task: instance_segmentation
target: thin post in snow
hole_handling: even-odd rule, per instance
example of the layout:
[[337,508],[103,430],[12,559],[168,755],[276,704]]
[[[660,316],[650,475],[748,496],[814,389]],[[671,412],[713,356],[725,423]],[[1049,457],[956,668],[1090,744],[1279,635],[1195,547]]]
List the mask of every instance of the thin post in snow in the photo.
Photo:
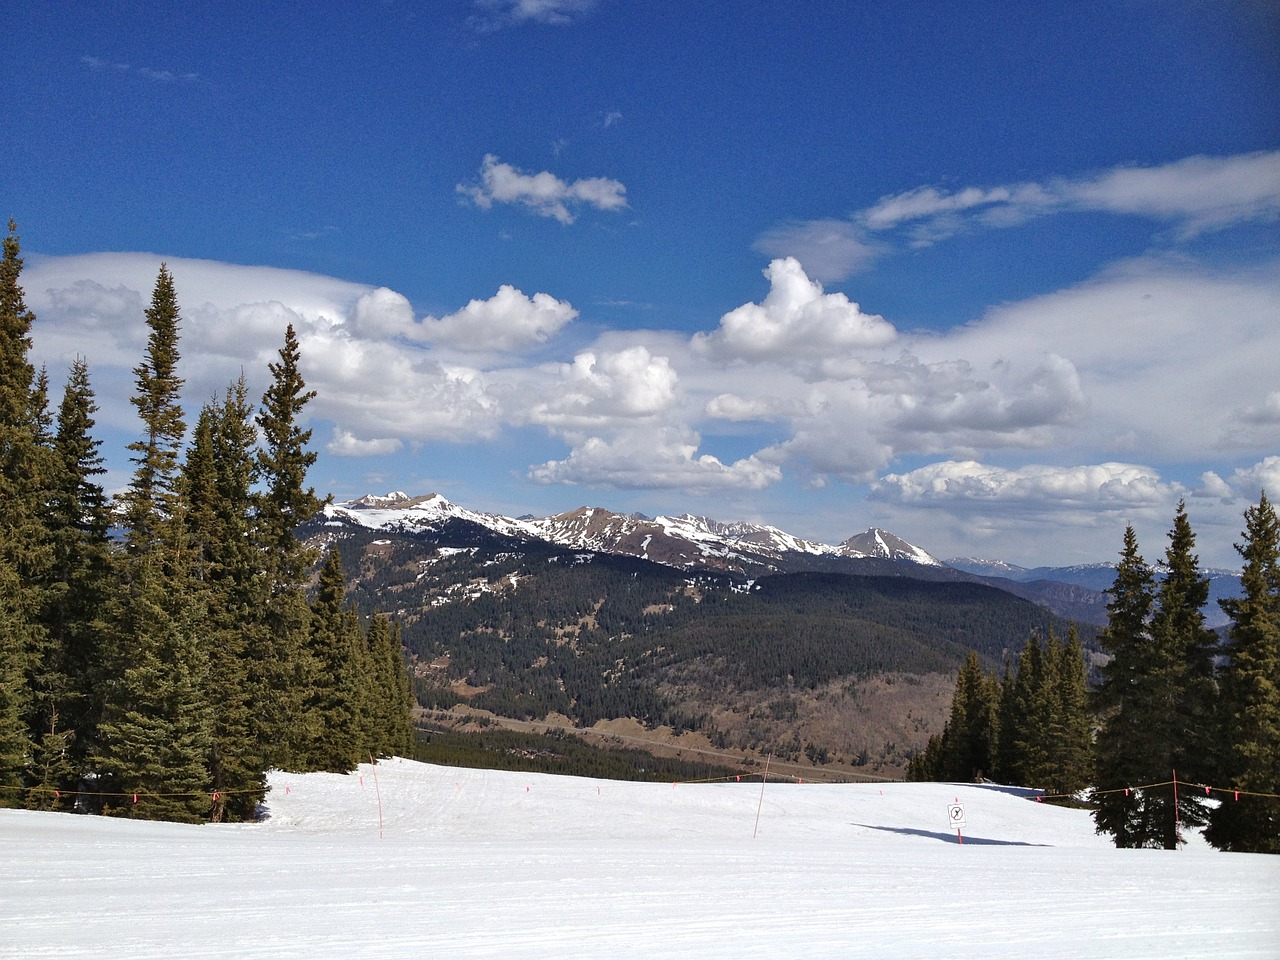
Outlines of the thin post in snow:
[[1181,844],[1181,826],[1179,805],[1178,798],[1178,783],[1176,773],[1176,769],[1173,769],[1172,776],[1173,801],[1175,818],[1175,849],[1179,849]]
[[771,755],[771,753],[766,756],[766,763],[762,780],[761,791],[758,804],[757,815],[753,832],[753,839],[755,839],[758,833],[758,829],[762,806],[764,791],[765,786],[767,782],[767,777]]
[[370,761],[375,782],[375,791],[377,799],[379,818],[379,838],[383,839],[383,814],[376,766],[376,762],[372,754],[370,754]]

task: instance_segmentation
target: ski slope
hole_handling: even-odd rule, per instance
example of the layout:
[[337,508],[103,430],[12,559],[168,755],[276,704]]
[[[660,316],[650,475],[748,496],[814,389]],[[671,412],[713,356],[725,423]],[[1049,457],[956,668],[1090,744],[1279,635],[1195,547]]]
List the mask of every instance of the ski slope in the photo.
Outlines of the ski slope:
[[[1119,851],[1094,833],[1089,814],[1039,804],[996,788],[932,784],[644,784],[441,767],[396,759],[343,776],[273,774],[266,821],[255,824],[193,826],[20,811],[0,811],[0,956],[7,958],[309,958],[672,958],[817,957],[934,958],[1280,958],[1280,857],[1216,853],[1199,841],[1180,851]],[[949,825],[949,805],[964,805],[963,845]]]

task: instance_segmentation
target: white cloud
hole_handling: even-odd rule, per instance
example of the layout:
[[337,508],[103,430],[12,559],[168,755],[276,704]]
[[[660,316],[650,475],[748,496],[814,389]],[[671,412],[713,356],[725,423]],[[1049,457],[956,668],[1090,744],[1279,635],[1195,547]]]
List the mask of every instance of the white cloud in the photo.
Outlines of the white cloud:
[[578,316],[578,311],[566,302],[559,301],[545,293],[535,293],[531,299],[510,285],[502,285],[497,294],[487,300],[472,299],[463,309],[440,319],[426,318],[422,324],[422,337],[427,340],[466,350],[481,351],[485,350],[516,351],[547,341]]
[[847,219],[821,219],[781,225],[765,233],[756,241],[755,248],[772,256],[795,256],[806,265],[811,275],[828,282],[847,278],[889,251],[889,238],[896,232],[912,247],[929,246],[971,229],[1012,227],[1036,218],[1066,211],[1106,213],[1144,218],[1173,226],[1181,239],[1242,223],[1272,221],[1280,217],[1280,149],[1221,157],[1194,156],[1156,166],[1111,168],[1089,176],[988,186],[968,186],[948,191],[927,184],[885,197]]
[[[1154,536],[1161,536],[1177,493],[1192,497],[1229,544],[1238,531],[1241,505],[1263,487],[1280,491],[1280,324],[1280,264],[1235,271],[1199,269],[1180,259],[1144,259],[1121,264],[1080,285],[994,309],[965,327],[929,335],[897,333],[885,319],[865,316],[843,293],[827,293],[793,261],[771,264],[767,297],[731,312],[700,336],[653,330],[607,330],[562,362],[528,361],[517,351],[539,343],[554,351],[556,334],[576,313],[567,302],[506,287],[443,318],[416,319],[409,301],[396,291],[295,272],[169,258],[183,315],[180,372],[188,379],[183,406],[193,412],[243,371],[259,396],[287,325],[293,323],[301,344],[303,376],[319,394],[307,413],[332,433],[325,455],[358,457],[410,449],[427,442],[512,442],[521,469],[538,482],[695,491],[760,490],[788,479],[812,483],[878,481],[874,502],[886,520],[941,516],[944,503],[993,536],[1021,525],[1083,524],[1088,503],[1101,514],[1152,517]],[[22,285],[36,314],[33,357],[57,377],[77,355],[88,358],[104,425],[136,432],[132,376],[147,339],[142,316],[162,257],[145,254],[105,254],[81,257],[28,257]],[[563,458],[528,448],[541,441],[568,444]],[[732,442],[733,458],[716,457],[718,442]],[[1026,463],[1095,464],[1091,467],[1021,466]]]
[[595,435],[579,438],[567,459],[550,461],[530,469],[528,478],[539,483],[563,483],[631,489],[653,489],[672,488],[695,492],[741,489],[759,490],[778,481],[782,475],[779,468],[754,456],[726,464],[714,456],[697,454],[700,438],[686,427],[654,426],[623,431],[608,440]]
[[503,26],[529,22],[554,25],[563,25],[573,22],[577,17],[590,11],[597,5],[597,0],[476,0],[475,7],[481,14],[472,24],[481,29],[497,29]]
[[781,225],[762,234],[753,245],[753,249],[775,258],[792,257],[802,263],[809,276],[823,282],[840,281],[869,267],[875,259],[886,251],[885,245],[868,239],[865,232],[847,220],[825,219]]
[[676,396],[679,379],[667,356],[652,356],[644,346],[634,346],[623,350],[598,352],[584,351],[576,355],[572,363],[556,365],[554,376],[541,380],[542,397],[530,403],[528,415],[530,422],[556,428],[577,428],[657,416],[670,408]]
[[572,224],[576,218],[573,209],[583,205],[606,211],[620,210],[627,207],[626,187],[618,181],[600,177],[586,178],[567,182],[547,171],[527,174],[489,154],[484,157],[480,173],[480,186],[458,184],[455,189],[482,209],[489,210],[496,202],[522,205],[542,216],[551,217],[564,224]]
[[399,452],[403,447],[403,443],[398,438],[380,438],[368,440],[360,440],[349,431],[336,427],[331,440],[326,445],[325,450],[333,455],[343,457],[357,457],[389,454]]
[[872,485],[871,497],[924,506],[952,507],[959,503],[975,503],[1012,509],[1027,507],[1040,510],[1049,502],[1057,508],[1124,510],[1162,506],[1181,491],[1177,486],[1165,483],[1154,469],[1131,464],[1113,463],[1067,467],[1029,465],[1014,469],[989,466],[973,461],[942,461],[902,474],[888,474]]
[[882,346],[896,338],[895,329],[880,316],[865,314],[842,293],[824,293],[822,286],[808,277],[800,263],[792,257],[772,261],[764,272],[770,283],[770,291],[763,302],[745,304],[724,315],[717,330],[709,334],[696,334],[693,341],[695,347],[718,359],[781,360],[800,357],[813,358],[828,356],[833,351]]
[[853,218],[869,231],[883,231],[910,224],[917,243],[927,243],[946,238],[976,222],[994,227],[1015,225],[1033,217],[1066,210],[1104,212],[1142,217],[1177,224],[1184,237],[1246,221],[1275,219],[1280,213],[1280,150],[1223,157],[1194,156],[1160,166],[1114,168],[1089,177],[1014,184],[987,188],[969,187],[945,193],[927,185],[885,198]]

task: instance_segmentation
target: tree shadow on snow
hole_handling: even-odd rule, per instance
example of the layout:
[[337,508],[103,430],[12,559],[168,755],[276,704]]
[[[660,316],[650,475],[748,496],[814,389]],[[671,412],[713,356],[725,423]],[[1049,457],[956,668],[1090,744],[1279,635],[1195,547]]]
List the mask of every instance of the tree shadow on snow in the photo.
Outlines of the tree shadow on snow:
[[[960,840],[954,832],[938,831],[932,831],[915,828],[891,827],[867,824],[853,823],[851,825],[879,831],[930,838],[935,839],[948,843],[959,844]],[[1012,846],[1045,847],[1051,845],[1047,844],[973,837],[965,835],[963,839],[963,845],[1001,845]]]

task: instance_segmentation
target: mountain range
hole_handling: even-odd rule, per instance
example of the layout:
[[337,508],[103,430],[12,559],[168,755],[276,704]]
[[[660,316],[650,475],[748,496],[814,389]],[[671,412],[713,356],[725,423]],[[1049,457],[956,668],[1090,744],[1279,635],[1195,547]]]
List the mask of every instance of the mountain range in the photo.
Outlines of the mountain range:
[[[545,518],[505,516],[471,510],[434,493],[420,496],[394,492],[384,495],[371,494],[326,506],[325,517],[332,522],[349,523],[365,528],[420,535],[449,533],[463,541],[481,531],[519,542],[542,542],[564,548],[634,557],[688,571],[728,572],[750,577],[776,573],[814,571],[903,576],[929,580],[975,579],[1032,601],[1065,618],[1097,626],[1106,624],[1106,590],[1115,579],[1115,565],[1108,563],[1028,568],[1002,561],[971,558],[939,559],[927,550],[889,532],[874,527],[834,545],[798,537],[771,525],[723,521],[689,514],[652,517],[622,514],[598,507],[584,507]],[[1232,571],[1206,570],[1212,592],[1204,616],[1212,628],[1228,622],[1215,601],[1239,595],[1239,576]]]

